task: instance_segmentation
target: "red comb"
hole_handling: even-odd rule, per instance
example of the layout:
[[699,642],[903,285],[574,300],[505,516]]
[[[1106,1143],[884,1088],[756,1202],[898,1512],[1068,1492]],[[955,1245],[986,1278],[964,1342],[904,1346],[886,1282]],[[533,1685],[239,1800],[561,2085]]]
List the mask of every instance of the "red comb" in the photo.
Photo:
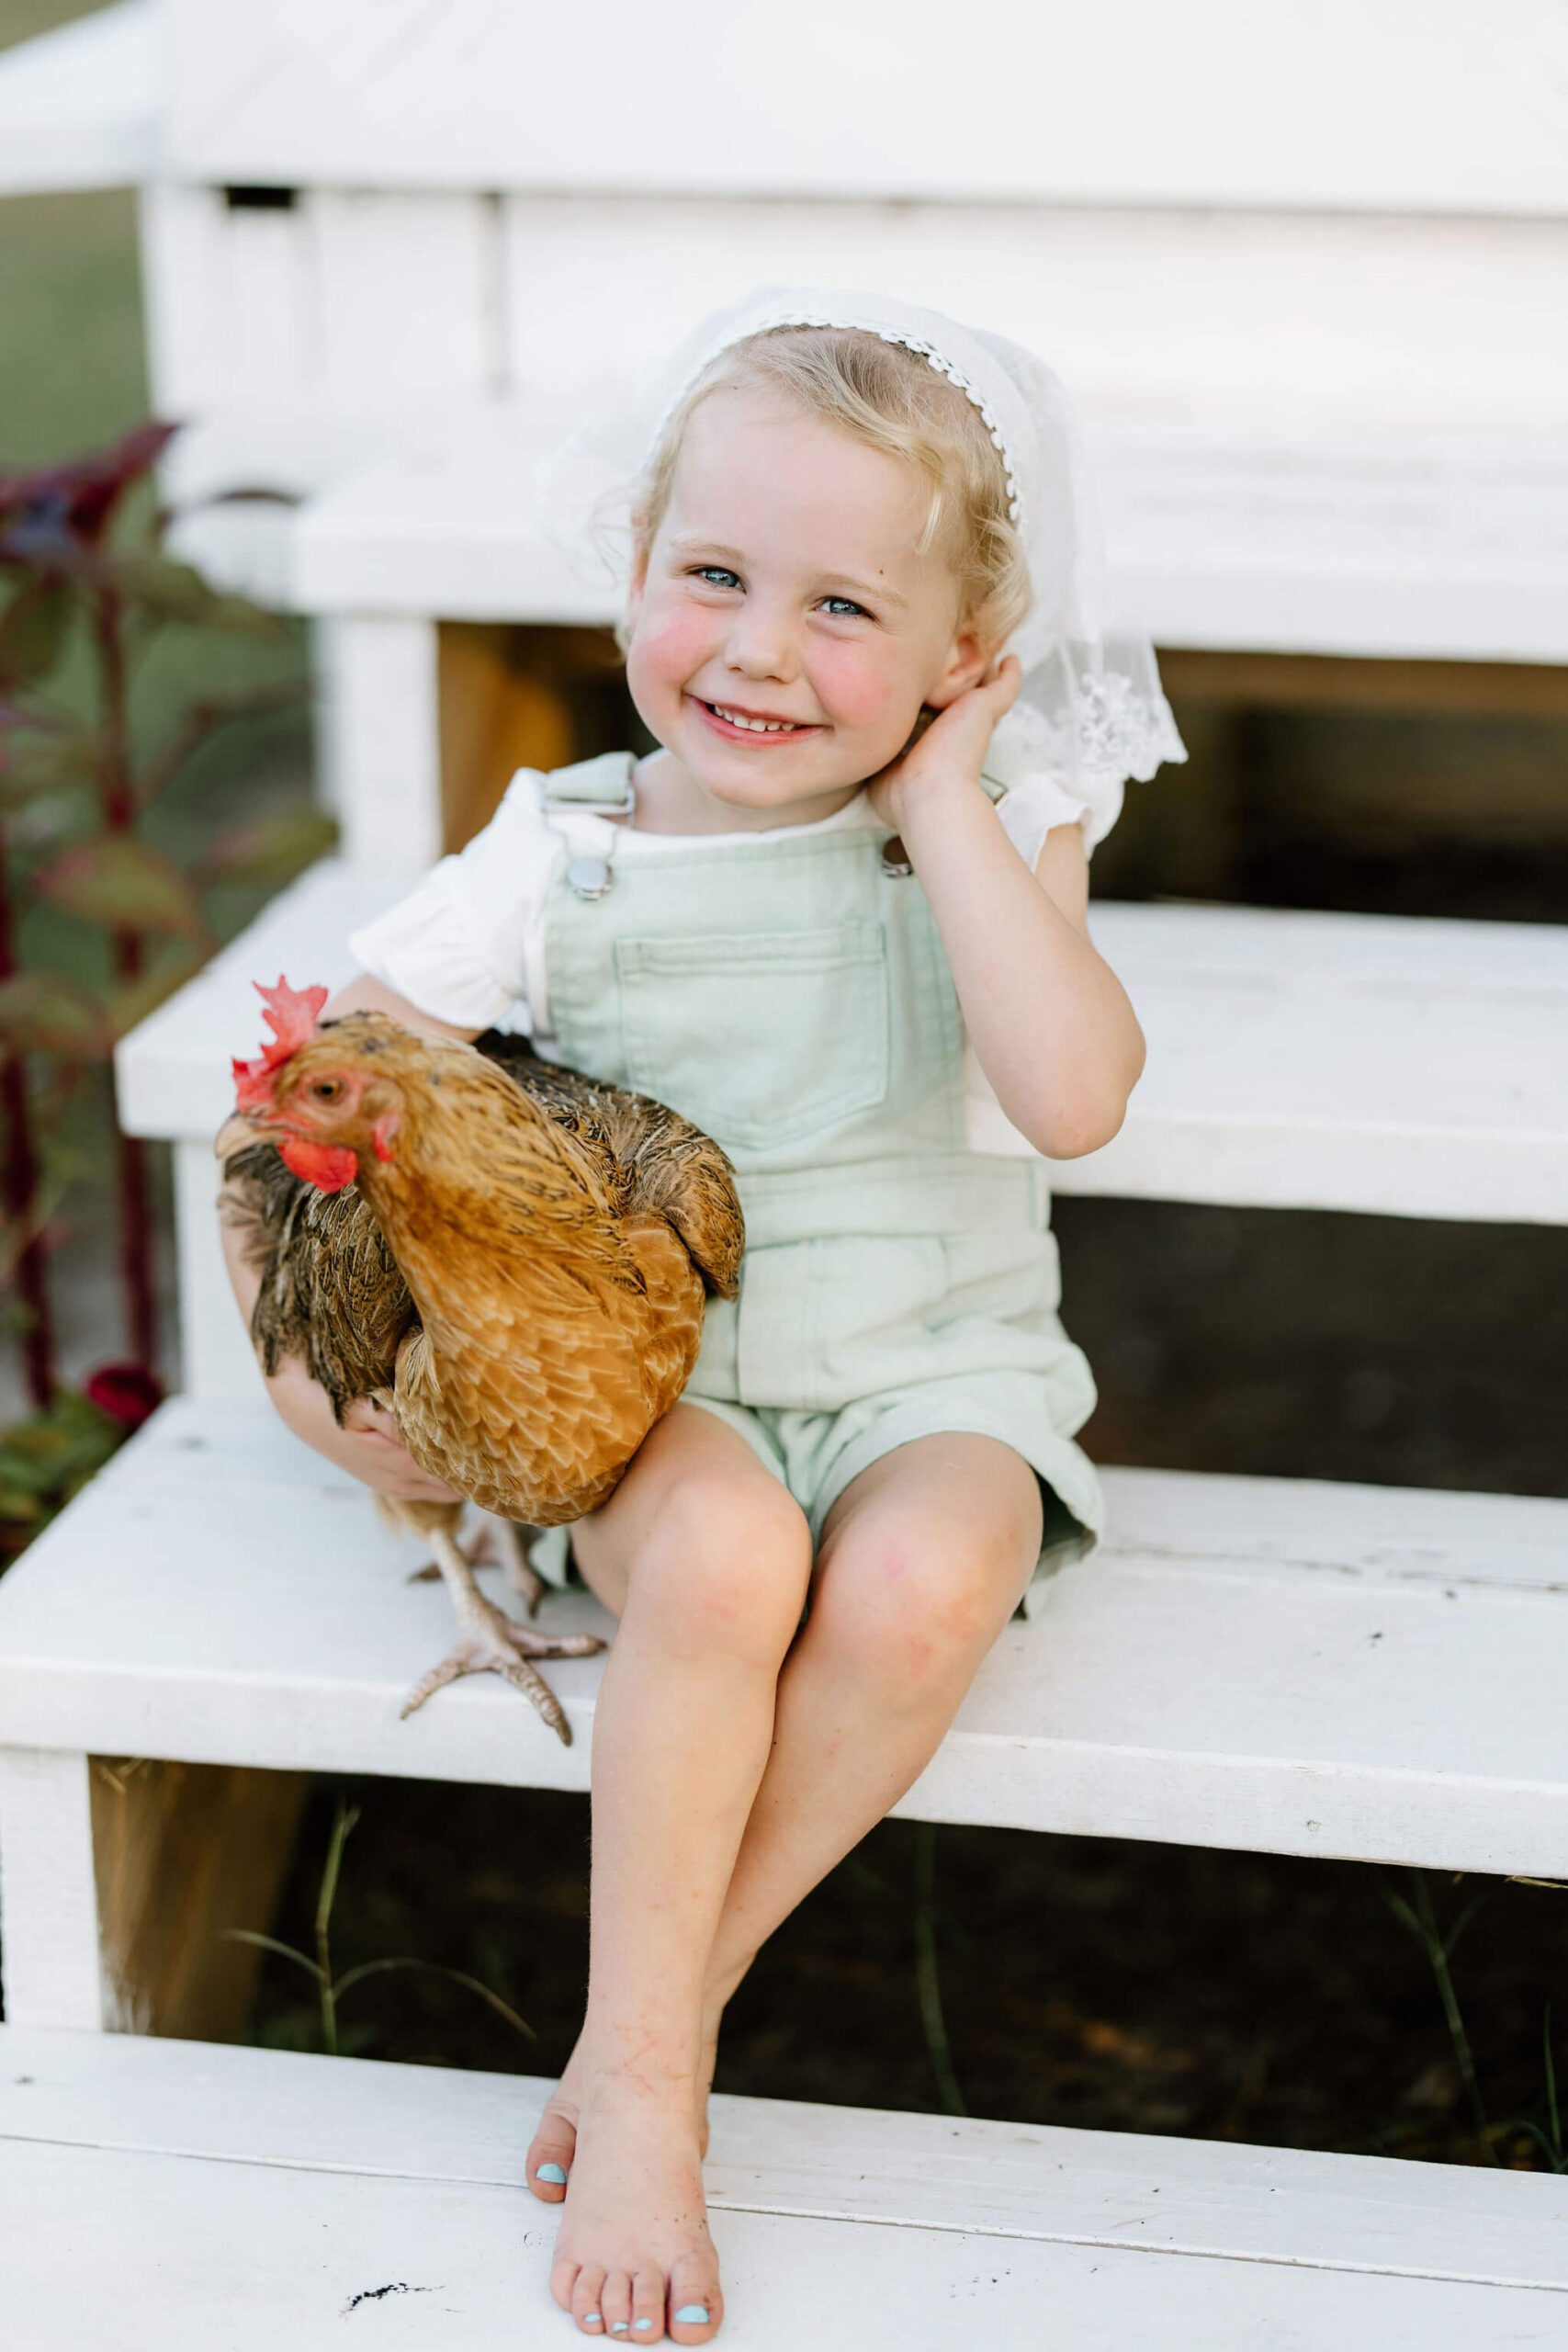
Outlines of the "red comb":
[[238,1109],[256,1109],[271,1098],[273,1076],[280,1066],[314,1035],[317,1019],[330,993],[324,985],[295,991],[281,975],[277,983],[270,988],[259,982],[254,984],[267,1008],[263,1017],[275,1035],[257,1058],[247,1062],[236,1057],[232,1063]]

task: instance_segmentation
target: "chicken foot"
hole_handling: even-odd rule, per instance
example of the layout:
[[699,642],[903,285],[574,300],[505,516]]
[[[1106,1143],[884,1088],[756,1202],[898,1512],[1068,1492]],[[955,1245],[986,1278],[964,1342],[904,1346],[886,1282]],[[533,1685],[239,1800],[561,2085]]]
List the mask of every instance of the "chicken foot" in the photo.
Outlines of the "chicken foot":
[[452,1600],[459,1634],[453,1650],[414,1686],[400,1713],[405,1720],[436,1690],[464,1676],[493,1670],[525,1697],[565,1745],[571,1744],[570,1728],[559,1701],[530,1661],[535,1657],[578,1657],[594,1654],[605,1645],[602,1639],[589,1634],[549,1636],[521,1625],[479,1592],[472,1565],[450,1531],[434,1528],[431,1532],[438,1569]]
[[[531,1566],[527,1538],[532,1529],[504,1519],[500,1524],[502,1562],[509,1583],[527,1615],[534,1616],[547,1583]],[[495,1557],[495,1540],[492,1526],[485,1525],[465,1552],[472,1566],[492,1565]],[[438,1564],[434,1561],[409,1575],[408,1581],[436,1581],[443,1573]]]

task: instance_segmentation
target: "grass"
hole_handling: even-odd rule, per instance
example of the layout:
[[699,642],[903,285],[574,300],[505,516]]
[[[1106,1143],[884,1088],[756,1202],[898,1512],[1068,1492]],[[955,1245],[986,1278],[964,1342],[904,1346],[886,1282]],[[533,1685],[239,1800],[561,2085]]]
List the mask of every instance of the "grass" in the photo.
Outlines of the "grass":
[[[229,1939],[243,1942],[288,1962],[305,1973],[316,1984],[322,2052],[329,2055],[352,2054],[344,2044],[340,2022],[341,2002],[357,1984],[394,1972],[427,1970],[476,1995],[524,2039],[534,2040],[534,2030],[486,1984],[463,1971],[414,1956],[385,1957],[366,1962],[340,1973],[334,1970],[332,1953],[332,1924],[344,1849],[361,1813],[339,1793],[312,1921],[315,1957],[262,1932],[236,1928],[224,1931]],[[289,2046],[304,2046],[293,2038]]]

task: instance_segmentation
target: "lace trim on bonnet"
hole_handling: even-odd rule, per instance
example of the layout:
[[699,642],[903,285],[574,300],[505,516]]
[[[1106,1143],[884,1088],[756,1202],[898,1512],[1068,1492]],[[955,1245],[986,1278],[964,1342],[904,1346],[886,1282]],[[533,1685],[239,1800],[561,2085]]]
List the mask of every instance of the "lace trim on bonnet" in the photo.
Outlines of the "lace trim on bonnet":
[[[958,365],[946,357],[930,339],[883,325],[869,317],[790,309],[747,322],[743,336],[727,335],[716,341],[701,364],[705,367],[736,341],[780,328],[794,326],[825,326],[874,334],[882,341],[909,349],[954,384],[977,410],[1002,460],[1009,500],[1009,518],[1015,527],[1021,526],[1023,508],[1015,463],[1000,424],[984,392]],[[651,439],[656,444],[693,378],[689,376],[662,411]]]

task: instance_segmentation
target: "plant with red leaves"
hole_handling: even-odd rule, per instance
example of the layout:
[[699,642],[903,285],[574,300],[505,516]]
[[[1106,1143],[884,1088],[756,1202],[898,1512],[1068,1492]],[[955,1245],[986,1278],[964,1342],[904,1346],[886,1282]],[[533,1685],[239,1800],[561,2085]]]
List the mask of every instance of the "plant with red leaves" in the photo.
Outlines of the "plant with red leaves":
[[[0,473],[0,1200],[7,1237],[0,1250],[0,1288],[15,1286],[28,1387],[45,1419],[57,1389],[47,1278],[51,1218],[63,1182],[50,1165],[62,1112],[86,1073],[107,1064],[118,1038],[196,967],[214,944],[200,896],[211,881],[286,876],[328,844],[331,825],[291,814],[276,825],[251,824],[211,846],[187,873],[142,838],[141,818],[193,754],[230,720],[297,706],[304,690],[299,679],[198,698],[183,714],[168,740],[137,765],[128,705],[134,655],[160,627],[173,624],[282,637],[281,624],[239,598],[220,594],[163,550],[167,515],[157,509],[128,546],[123,523],[176,427],[148,421],[104,449],[67,463]],[[131,1426],[130,1396],[157,1396],[151,1214],[144,1145],[118,1135],[120,1267],[130,1361],[96,1374],[109,1426]],[[91,989],[52,971],[23,969],[17,936],[17,910],[36,897],[100,931],[108,940],[108,986]],[[95,721],[87,724],[46,695],[78,626],[86,633],[97,688]]]

